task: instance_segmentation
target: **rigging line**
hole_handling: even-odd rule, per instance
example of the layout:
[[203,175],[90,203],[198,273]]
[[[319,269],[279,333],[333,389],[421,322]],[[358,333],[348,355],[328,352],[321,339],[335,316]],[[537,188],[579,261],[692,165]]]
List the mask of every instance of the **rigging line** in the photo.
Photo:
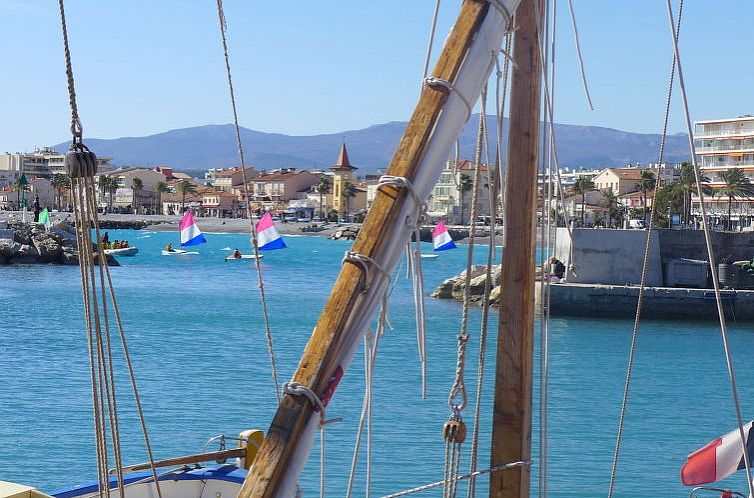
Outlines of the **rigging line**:
[[[543,339],[545,343],[544,350],[544,370],[541,374],[544,379],[540,401],[543,411],[540,422],[543,428],[542,445],[539,457],[540,462],[539,475],[542,480],[541,498],[546,498],[548,494],[548,468],[549,460],[548,456],[549,432],[549,383],[550,361],[550,316],[551,286],[547,285],[544,302],[545,332]],[[551,207],[553,203],[552,180],[553,156],[552,136],[550,132],[549,137],[550,141],[547,153],[548,205],[547,213],[548,221],[547,243],[549,252],[554,256],[557,239],[558,213],[556,209],[554,219],[554,231]],[[557,0],[552,0],[551,29],[550,86],[554,112],[555,87],[555,59],[557,16]],[[549,117],[554,121],[554,114]]]
[[[490,208],[490,234],[488,248],[485,285],[484,290],[482,317],[480,332],[475,404],[474,411],[474,426],[471,446],[469,472],[473,474],[477,469],[478,446],[481,416],[481,409],[488,331],[490,304],[490,296],[492,288],[492,269],[496,246],[496,223],[496,211],[495,206],[497,191],[496,187],[489,181],[489,174],[491,167],[489,152],[489,144],[487,143],[486,112],[487,89],[485,85],[480,96],[480,105],[481,115],[485,117],[483,128],[488,167],[487,169],[488,177]],[[467,493],[467,498],[474,498],[476,490],[476,477],[470,477]],[[501,78],[502,74],[498,74],[497,79]]]
[[[712,267],[716,261],[712,244],[710,231],[707,220],[701,179],[697,160],[689,108],[682,68],[680,53],[673,20],[673,15],[670,0],[666,0],[666,5],[674,52],[677,63],[677,71],[689,141],[692,162],[694,167],[695,178],[697,185],[697,193],[699,197],[702,222],[710,265]],[[754,483],[752,479],[751,464],[747,450],[746,437],[744,433],[742,416],[727,332],[727,327],[722,302],[717,272],[712,270],[713,283],[727,367],[731,383],[731,387],[739,432],[743,447],[743,456],[750,495],[754,496]]]
[[[544,243],[545,249],[540,251],[541,258],[540,265],[540,304],[542,308],[539,319],[540,324],[539,357],[539,417],[538,432],[539,454],[538,493],[540,498],[544,498],[545,475],[544,468],[546,431],[546,413],[544,403],[545,390],[544,383],[546,368],[545,360],[546,356],[545,351],[549,326],[549,319],[546,312],[546,296],[549,292],[549,275],[547,269],[550,262],[550,204],[545,204],[545,191],[542,189],[542,215],[540,223],[540,242]],[[543,24],[544,62],[542,69],[543,79],[549,79],[551,45],[550,44],[550,35],[551,9],[549,0],[545,0]],[[546,159],[550,144],[547,126],[549,115],[543,116],[541,134],[542,138],[541,161],[539,170],[543,188],[546,184],[548,194],[552,190],[548,177],[547,163]]]
[[251,211],[251,198],[248,185],[243,147],[240,132],[235,94],[233,85],[227,40],[226,35],[227,23],[223,8],[222,0],[217,0],[218,17],[224,55],[228,85],[232,108],[237,145],[241,167],[244,194],[247,204],[246,212],[249,221],[252,246],[255,257],[255,265],[257,272],[260,297],[265,325],[265,335],[271,367],[276,397],[279,405],[281,399],[281,391],[279,382],[268,310],[260,261],[257,234]]
[[78,112],[71,58],[70,52],[65,14],[64,0],[59,0],[59,6],[64,47],[67,81],[69,96],[69,102],[72,114],[70,130],[73,137],[73,145],[80,143],[83,133],[83,129]]
[[594,108],[590,94],[581,51],[579,34],[573,4],[573,0],[568,0],[570,16],[574,32],[575,44],[580,68],[580,72],[583,86],[590,110],[594,110]]
[[[624,389],[619,418],[618,429],[609,483],[608,498],[612,498],[614,490],[625,419],[628,403],[635,356],[638,339],[638,335],[641,313],[643,305],[652,233],[660,182],[659,173],[659,165],[663,163],[673,88],[677,60],[674,53],[672,61],[666,98],[660,146],[658,156],[658,171],[655,179],[654,196],[650,213],[650,223],[647,232],[636,310],[634,320]],[[674,35],[676,42],[680,32],[683,10],[683,0],[679,1],[677,25]]]
[[429,67],[432,50],[435,34],[441,0],[436,0],[434,10],[426,53],[426,55],[423,72],[422,83],[422,89],[423,87],[424,81],[427,77],[429,71]]

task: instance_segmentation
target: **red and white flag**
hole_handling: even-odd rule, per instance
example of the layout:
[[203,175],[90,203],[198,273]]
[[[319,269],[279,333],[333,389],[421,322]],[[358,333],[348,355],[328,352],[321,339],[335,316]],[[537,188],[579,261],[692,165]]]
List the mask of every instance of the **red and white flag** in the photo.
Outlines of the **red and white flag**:
[[[702,448],[689,455],[681,470],[681,478],[682,484],[688,486],[706,484],[721,480],[738,470],[745,468],[740,434],[739,430],[735,429],[727,434],[712,441]],[[752,421],[744,425],[743,430],[746,441],[747,452],[751,461],[754,457],[754,438],[752,434]]]

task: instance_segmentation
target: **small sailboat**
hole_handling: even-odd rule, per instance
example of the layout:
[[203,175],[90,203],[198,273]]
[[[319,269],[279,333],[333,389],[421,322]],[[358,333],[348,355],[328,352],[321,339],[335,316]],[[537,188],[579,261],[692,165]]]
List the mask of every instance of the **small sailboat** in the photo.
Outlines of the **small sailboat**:
[[[188,210],[179,224],[181,239],[181,246],[184,247],[192,246],[202,244],[207,242],[195,221],[190,210]],[[189,251],[182,249],[173,250],[172,248],[161,251],[163,255],[185,255],[200,254],[195,251]]]
[[[433,243],[434,251],[442,251],[456,248],[456,246],[446,227],[444,221],[440,221],[433,231]],[[436,254],[422,254],[422,258],[435,258],[439,256]]]
[[257,223],[256,226],[258,240],[259,251],[282,249],[287,247],[283,239],[276,230],[271,214],[267,211]]

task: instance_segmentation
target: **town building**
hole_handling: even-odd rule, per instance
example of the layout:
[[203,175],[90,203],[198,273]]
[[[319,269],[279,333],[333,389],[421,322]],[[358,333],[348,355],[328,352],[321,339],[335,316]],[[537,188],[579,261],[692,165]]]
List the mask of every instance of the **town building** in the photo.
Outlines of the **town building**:
[[[459,160],[453,168],[453,161],[448,161],[429,197],[427,214],[432,219],[444,219],[452,224],[469,224],[473,190],[474,164],[468,160]],[[477,209],[477,216],[490,216],[490,188],[487,165],[481,164],[480,169],[482,180],[479,191]]]
[[[248,189],[252,204],[257,204],[257,208],[272,209],[283,209],[291,199],[297,199],[310,190],[312,186],[318,183],[320,177],[308,171],[291,168],[284,168],[267,172],[260,173],[249,182]],[[232,192],[245,203],[243,184],[233,188]]]
[[[345,142],[343,142],[338,157],[336,164],[329,168],[334,174],[332,187],[333,201],[333,209],[338,212],[339,216],[346,216],[353,210],[354,206],[351,195],[347,192],[350,188],[355,187],[355,172],[358,168],[350,164]],[[366,192],[364,192],[364,208],[366,205]]]
[[[707,184],[714,189],[720,189],[726,185],[721,174],[736,168],[742,170],[752,183],[754,183],[754,116],[747,115],[735,118],[697,121],[695,125],[694,143],[696,147],[697,161],[701,173],[710,179]],[[751,227],[754,214],[754,198],[750,197],[735,198],[731,206],[731,228]],[[727,216],[728,204],[727,195],[704,196],[708,214],[718,217]],[[700,213],[698,196],[693,196],[694,214]]]
[[234,187],[238,187],[243,185],[244,172],[245,173],[247,181],[257,176],[257,171],[251,167],[246,167],[244,171],[239,167],[217,169],[213,168],[205,172],[205,181],[217,190],[229,193],[232,192]]
[[[4,173],[3,177],[9,176],[8,173],[12,173],[13,178],[11,182],[17,181],[21,174],[25,174],[29,177],[37,177],[50,178],[55,174],[65,174],[65,164],[64,166],[65,153],[60,153],[49,147],[36,148],[32,153],[7,153],[0,154],[0,174]],[[112,170],[110,162],[113,158],[101,157],[97,157],[98,172],[103,173]]]
[[629,167],[625,168],[607,168],[593,178],[593,184],[597,190],[612,190],[615,195],[620,197],[625,194],[637,191],[638,189],[637,185],[642,179],[641,175],[644,169],[636,167]]

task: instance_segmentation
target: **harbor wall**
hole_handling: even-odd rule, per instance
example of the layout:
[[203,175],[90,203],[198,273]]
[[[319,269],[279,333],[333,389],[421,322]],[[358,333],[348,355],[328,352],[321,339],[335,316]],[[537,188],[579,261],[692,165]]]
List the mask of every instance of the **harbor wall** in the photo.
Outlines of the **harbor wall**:
[[[564,263],[568,269],[567,279],[569,283],[624,285],[629,284],[638,285],[641,280],[642,266],[646,242],[646,230],[583,229],[573,229],[573,242],[566,228],[558,228],[555,257]],[[646,285],[651,286],[663,286],[663,280],[661,250],[657,234],[653,233],[650,247]]]
[[[620,318],[634,318],[636,311],[639,287],[634,286],[621,286],[567,283],[567,284],[550,284],[550,311],[554,315]],[[708,289],[671,288],[663,287],[650,287],[645,289],[642,311],[643,318],[716,320],[718,318],[714,291]],[[722,290],[721,294],[724,312],[728,320],[745,320],[749,321],[754,319],[754,290]]]

